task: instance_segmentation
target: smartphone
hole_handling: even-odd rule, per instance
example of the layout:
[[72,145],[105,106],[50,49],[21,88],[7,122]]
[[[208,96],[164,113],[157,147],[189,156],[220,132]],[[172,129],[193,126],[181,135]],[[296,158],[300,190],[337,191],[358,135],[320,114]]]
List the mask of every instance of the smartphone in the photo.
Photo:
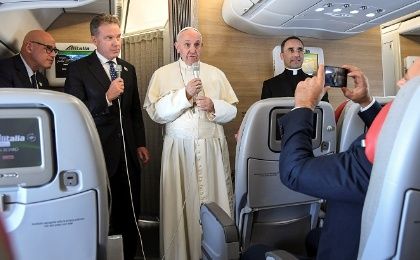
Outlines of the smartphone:
[[339,87],[339,88],[348,86],[347,85],[347,78],[348,70],[340,67],[330,66],[326,66],[324,67],[325,73],[325,86],[335,87]]

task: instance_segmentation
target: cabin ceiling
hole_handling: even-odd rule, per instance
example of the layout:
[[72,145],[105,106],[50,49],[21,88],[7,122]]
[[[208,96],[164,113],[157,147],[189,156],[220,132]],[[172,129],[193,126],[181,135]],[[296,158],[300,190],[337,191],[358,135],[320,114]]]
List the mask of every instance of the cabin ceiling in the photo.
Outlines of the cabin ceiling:
[[65,9],[65,12],[80,13],[93,13],[97,14],[104,13],[108,13],[115,14],[115,2],[118,2],[118,0],[94,0],[94,1],[85,5],[83,5]]
[[0,11],[25,10],[45,8],[69,8],[81,6],[91,3],[96,0],[0,0]]
[[373,27],[405,15],[418,11],[420,8],[420,0],[402,0],[394,1],[372,0],[359,1],[357,0],[301,0],[292,2],[289,0],[224,0],[222,11],[223,18],[227,24],[239,30],[250,34],[271,36],[284,35],[293,35],[323,39],[338,39],[348,37],[362,32]]

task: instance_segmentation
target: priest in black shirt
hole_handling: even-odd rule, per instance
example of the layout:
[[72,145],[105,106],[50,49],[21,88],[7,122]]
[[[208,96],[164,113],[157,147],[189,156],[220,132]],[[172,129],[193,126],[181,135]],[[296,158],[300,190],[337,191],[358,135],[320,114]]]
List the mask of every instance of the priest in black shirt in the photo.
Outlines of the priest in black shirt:
[[[285,69],[282,73],[263,82],[263,86],[261,95],[261,99],[276,97],[294,97],[295,90],[298,83],[302,81],[311,76],[303,72],[302,68],[302,64],[304,60],[304,45],[301,39],[295,36],[291,36],[284,40],[281,44],[281,51],[280,56],[284,63]],[[327,92],[323,97],[321,101],[329,101]]]

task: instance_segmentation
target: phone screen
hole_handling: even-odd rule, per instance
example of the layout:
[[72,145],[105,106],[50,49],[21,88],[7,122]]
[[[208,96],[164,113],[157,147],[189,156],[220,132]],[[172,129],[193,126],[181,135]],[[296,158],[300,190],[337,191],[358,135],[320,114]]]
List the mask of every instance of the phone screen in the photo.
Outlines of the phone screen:
[[325,66],[325,86],[336,87],[346,87],[347,85],[347,78],[348,70],[343,68],[332,66]]

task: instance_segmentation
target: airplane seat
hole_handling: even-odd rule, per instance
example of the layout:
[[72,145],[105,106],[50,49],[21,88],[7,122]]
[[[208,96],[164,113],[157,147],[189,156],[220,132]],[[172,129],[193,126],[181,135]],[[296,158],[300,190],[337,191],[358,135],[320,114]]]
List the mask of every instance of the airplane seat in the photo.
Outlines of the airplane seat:
[[[420,228],[418,224],[420,220],[420,177],[419,173],[420,165],[418,158],[420,151],[420,118],[418,114],[418,105],[420,101],[420,77],[416,77],[400,89],[392,104],[384,106],[385,110],[377,121],[376,117],[374,123],[384,121],[380,131],[374,131],[373,138],[377,138],[375,151],[373,167],[362,213],[361,232],[358,256],[357,260],[384,259],[406,259],[410,260],[420,259],[420,252],[418,248],[418,234],[420,234]],[[298,259],[283,249],[266,253],[266,259],[275,260],[293,260]]]
[[377,115],[368,130],[365,137],[365,154],[370,163],[374,164],[374,156],[376,151],[377,141],[378,136],[382,128],[384,122],[388,114],[390,108],[392,104],[392,101],[385,105]]
[[[337,151],[340,152],[346,151],[350,146],[354,140],[366,131],[366,126],[363,122],[358,115],[360,109],[360,105],[350,100],[345,105],[341,112],[337,122]],[[384,105],[389,102],[393,100],[394,97],[374,97],[379,104]]]
[[[202,241],[203,259],[235,259],[239,258],[238,252],[245,252],[250,246],[260,244],[275,248],[282,248],[298,254],[305,254],[305,238],[309,231],[318,225],[318,214],[322,200],[293,191],[289,189],[280,182],[278,159],[281,154],[281,138],[276,121],[294,107],[294,98],[269,98],[255,103],[249,108],[242,122],[239,132],[239,137],[236,149],[235,180],[235,204],[234,221],[227,216],[220,216],[219,211],[223,211],[215,204],[202,204],[200,215],[203,232]],[[314,112],[313,148],[316,156],[335,153],[336,139],[334,113],[330,104],[326,102],[321,102]],[[229,232],[233,233],[237,232],[237,241],[234,235],[227,236]]]
[[336,123],[338,122],[341,115],[345,107],[349,100],[348,99],[344,101],[338,105],[334,112],[335,119]]
[[398,93],[392,104],[378,137],[372,172],[363,210],[360,242],[358,259],[420,259],[420,252],[418,248],[418,235],[420,231],[419,221],[420,217],[420,162],[418,158],[420,151],[420,118],[418,112],[418,108],[420,101],[420,77],[416,77],[408,82]]
[[107,188],[107,172],[99,138],[94,122],[89,111],[81,101],[74,97],[60,92],[34,89],[0,88],[0,210],[2,214],[6,231],[10,239],[15,258],[20,260],[33,259],[61,259],[66,260],[83,259],[87,260],[107,258],[108,211]]

